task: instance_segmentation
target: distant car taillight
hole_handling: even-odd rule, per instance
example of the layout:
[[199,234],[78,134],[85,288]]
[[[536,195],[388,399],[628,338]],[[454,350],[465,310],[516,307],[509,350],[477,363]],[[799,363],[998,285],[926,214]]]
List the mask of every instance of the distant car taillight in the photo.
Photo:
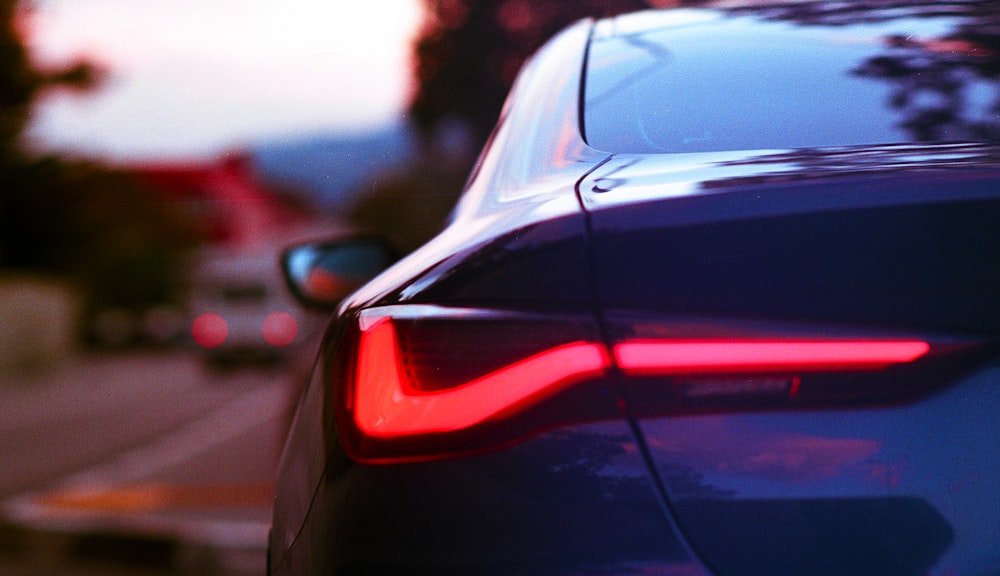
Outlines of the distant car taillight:
[[596,321],[585,314],[563,316],[419,306],[394,306],[364,311],[342,340],[338,381],[346,383],[335,393],[338,429],[346,450],[356,459],[369,462],[420,460],[474,452],[507,444],[545,428],[569,422],[679,413],[765,409],[772,410],[903,401],[942,384],[983,355],[981,346],[950,342],[931,344],[923,338],[858,335],[819,336],[821,329],[790,334],[773,326],[710,337],[714,329],[698,323],[673,326],[667,323],[612,323],[611,344],[605,344]]
[[278,347],[282,347],[287,346],[293,343],[298,335],[299,329],[298,323],[294,316],[286,312],[279,311],[270,313],[262,322],[261,331],[262,335],[267,342],[273,346]]
[[213,348],[222,345],[228,336],[229,331],[228,324],[222,316],[212,313],[203,313],[196,318],[192,323],[191,332],[192,336],[196,343],[205,348]]

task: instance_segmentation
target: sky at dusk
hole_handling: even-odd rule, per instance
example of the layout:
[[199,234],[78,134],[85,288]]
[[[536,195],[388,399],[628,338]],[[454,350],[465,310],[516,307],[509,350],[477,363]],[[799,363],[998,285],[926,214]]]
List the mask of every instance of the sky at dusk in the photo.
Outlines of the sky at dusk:
[[80,96],[57,93],[36,108],[29,137],[35,147],[110,160],[186,159],[215,154],[265,140],[342,131],[361,132],[392,121],[402,114],[410,88],[410,44],[422,17],[418,0],[144,0],[33,0],[29,46],[40,63],[57,63],[84,56],[106,70],[105,82],[95,92]]

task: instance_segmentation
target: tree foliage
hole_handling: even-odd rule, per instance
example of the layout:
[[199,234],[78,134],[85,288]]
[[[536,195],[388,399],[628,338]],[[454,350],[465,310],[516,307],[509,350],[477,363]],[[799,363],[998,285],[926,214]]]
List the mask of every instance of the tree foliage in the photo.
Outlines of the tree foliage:
[[649,7],[644,0],[460,0],[424,0],[427,18],[414,46],[414,60],[417,88],[409,110],[420,131],[429,136],[444,122],[457,119],[468,127],[476,144],[484,142],[497,120],[503,102],[523,62],[552,36],[574,21],[588,17],[604,17]]
[[[381,231],[394,238],[404,252],[414,249],[438,231],[458,196],[475,154],[486,140],[498,118],[502,105],[521,66],[542,44],[564,27],[581,18],[608,16],[647,7],[642,0],[424,0],[426,19],[413,48],[416,91],[409,107],[409,114],[425,140],[439,145],[422,147],[422,155],[407,171],[381,178],[367,186],[349,218],[360,226]],[[458,143],[459,150],[448,150],[455,142],[440,146],[440,140],[448,140],[447,128],[456,124],[462,126],[469,140]]]
[[22,135],[35,105],[51,89],[87,91],[96,88],[100,75],[88,62],[77,62],[50,69],[40,69],[31,59],[24,38],[29,7],[17,0],[0,0],[0,269],[39,272],[72,278],[83,288],[91,305],[143,307],[171,300],[171,285],[177,275],[170,253],[195,242],[194,230],[181,214],[166,205],[128,173],[91,162],[69,160],[53,154],[28,153],[23,145]]
[[88,90],[94,87],[99,77],[98,71],[87,61],[79,61],[54,69],[39,69],[32,63],[24,44],[26,21],[29,16],[29,7],[17,0],[0,0],[0,86],[0,149],[5,165],[23,162],[20,138],[31,112],[32,106],[43,91],[55,88],[64,88],[74,90]]
[[59,253],[67,248],[80,245],[75,229],[74,201],[62,190],[68,167],[56,157],[38,158],[24,153],[21,137],[36,101],[46,89],[63,86],[82,88],[92,86],[94,77],[87,65],[82,63],[58,70],[40,70],[31,63],[23,38],[27,8],[16,0],[0,0],[0,120],[0,264],[8,268],[58,270],[64,267],[67,256]]

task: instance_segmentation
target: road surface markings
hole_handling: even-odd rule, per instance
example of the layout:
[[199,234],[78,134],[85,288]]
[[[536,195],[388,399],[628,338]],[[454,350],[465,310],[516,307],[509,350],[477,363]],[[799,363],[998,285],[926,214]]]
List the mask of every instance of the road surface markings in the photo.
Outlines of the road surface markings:
[[65,478],[47,489],[20,495],[3,502],[2,516],[23,524],[61,530],[106,529],[153,533],[169,532],[183,539],[210,542],[219,546],[244,547],[260,545],[266,539],[267,523],[250,520],[183,520],[173,517],[159,517],[151,512],[164,511],[251,508],[267,508],[272,502],[273,486],[266,484],[169,485],[144,480],[233,440],[257,427],[266,426],[275,419],[284,417],[288,392],[281,386],[256,388],[201,417],[144,445],[119,455],[106,462]]

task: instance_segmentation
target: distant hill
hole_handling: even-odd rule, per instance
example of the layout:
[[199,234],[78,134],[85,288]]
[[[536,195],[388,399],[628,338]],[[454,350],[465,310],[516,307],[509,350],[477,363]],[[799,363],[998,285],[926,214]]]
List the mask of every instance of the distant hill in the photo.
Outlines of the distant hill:
[[415,157],[415,136],[406,124],[399,124],[368,132],[322,134],[293,139],[265,142],[257,146],[252,154],[255,167],[265,179],[303,192],[322,209],[342,212],[348,209],[364,185],[381,173],[391,172],[409,163]]

